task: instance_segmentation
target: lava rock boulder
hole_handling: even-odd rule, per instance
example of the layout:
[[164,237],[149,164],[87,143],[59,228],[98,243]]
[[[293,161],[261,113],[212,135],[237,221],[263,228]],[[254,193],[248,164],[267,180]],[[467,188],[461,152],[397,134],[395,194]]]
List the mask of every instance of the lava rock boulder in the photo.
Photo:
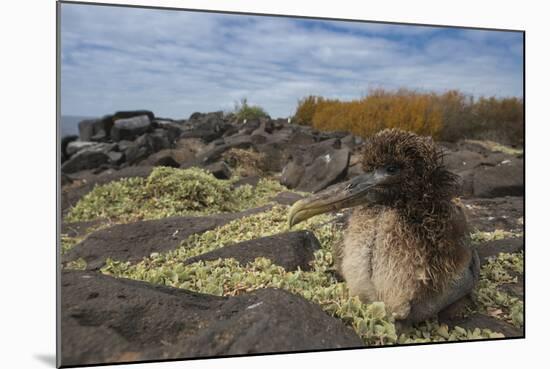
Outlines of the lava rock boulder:
[[314,252],[320,249],[320,244],[316,237],[311,232],[305,231],[297,231],[259,238],[230,245],[186,260],[186,264],[194,263],[200,260],[205,261],[211,260],[233,258],[243,265],[254,260],[259,257],[270,259],[273,263],[283,267],[287,271],[295,270],[299,268],[302,270],[311,270],[310,264],[314,259]]
[[113,141],[127,140],[131,141],[135,139],[139,136],[151,130],[152,126],[150,118],[148,115],[140,115],[135,117],[118,119],[114,121],[114,124],[111,130],[111,137]]
[[347,327],[339,320],[328,315],[318,306],[301,297],[279,289],[262,289],[234,297],[220,297],[124,279],[119,279],[93,272],[75,271],[63,271],[61,278],[61,362],[63,366],[151,360],[190,358],[344,348],[364,346],[363,342],[351,328]]

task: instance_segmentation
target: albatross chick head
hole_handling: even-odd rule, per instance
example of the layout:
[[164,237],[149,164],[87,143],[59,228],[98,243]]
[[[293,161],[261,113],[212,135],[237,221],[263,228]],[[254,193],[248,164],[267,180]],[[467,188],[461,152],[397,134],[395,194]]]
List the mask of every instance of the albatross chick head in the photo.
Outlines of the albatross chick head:
[[441,203],[448,202],[455,196],[457,187],[457,177],[444,168],[442,161],[442,153],[436,146],[431,138],[419,136],[413,133],[395,129],[386,129],[369,138],[365,144],[362,163],[365,173],[346,182],[334,185],[294,204],[289,213],[289,223],[290,227],[315,215],[356,206],[386,206],[396,208],[412,217],[419,216],[439,207]]

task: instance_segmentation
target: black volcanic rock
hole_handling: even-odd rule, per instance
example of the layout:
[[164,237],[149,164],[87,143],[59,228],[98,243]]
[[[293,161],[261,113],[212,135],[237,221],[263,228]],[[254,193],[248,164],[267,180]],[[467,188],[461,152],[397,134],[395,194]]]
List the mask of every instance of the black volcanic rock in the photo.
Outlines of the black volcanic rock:
[[302,179],[305,172],[305,167],[296,163],[295,161],[291,161],[283,168],[282,175],[280,181],[281,184],[291,189],[296,188],[299,184]]
[[184,264],[189,264],[202,260],[202,261],[232,258],[236,260],[243,265],[254,260],[259,257],[264,257],[271,260],[275,264],[282,266],[285,270],[290,271],[298,269],[307,270],[312,269],[310,264],[314,259],[314,252],[320,249],[320,244],[315,235],[307,231],[298,231],[294,232],[284,233],[271,236],[258,238],[230,245],[224,247],[186,260]]
[[190,150],[186,148],[182,148],[178,149],[164,149],[157,152],[151,155],[139,165],[164,166],[178,168],[182,164],[195,158],[195,154]]
[[128,118],[121,118],[114,120],[114,124],[111,130],[111,137],[113,141],[127,140],[131,141],[135,139],[139,136],[151,130],[152,128],[152,124],[151,120],[148,115],[141,115]]
[[199,138],[206,142],[210,142],[223,136],[225,132],[234,126],[224,121],[223,112],[203,113],[195,113],[191,115],[188,121],[183,126],[183,130],[180,135],[181,138]]
[[229,138],[215,146],[215,142],[211,142],[208,147],[205,147],[196,157],[196,158],[183,164],[181,168],[187,168],[193,166],[197,166],[201,167],[216,162],[222,155],[222,154],[232,148],[249,149],[252,145],[250,136],[241,135],[237,135]]
[[74,135],[70,135],[68,136],[64,136],[61,140],[61,163],[62,163],[70,157],[70,155],[67,151],[67,146],[72,142],[78,140],[78,136]]
[[264,163],[265,169],[267,171],[278,172],[282,170],[288,162],[290,156],[288,152],[289,148],[286,138],[275,137],[271,137],[270,140],[265,143],[257,144],[254,146],[257,151],[264,154],[267,159]]
[[[64,162],[61,168],[62,172],[69,174],[84,170],[97,168],[110,162],[111,158],[109,155],[110,151],[114,149],[116,145],[115,144],[97,143],[81,149]],[[72,142],[76,143],[77,141]]]
[[84,149],[87,149],[91,147],[101,147],[101,144],[96,143],[98,142],[87,141],[73,140],[66,145],[65,150],[66,153],[68,157],[69,157]]
[[120,119],[125,119],[146,115],[149,119],[151,122],[155,117],[154,113],[148,110],[134,110],[132,111],[118,111],[111,117],[113,117],[113,121]]
[[507,196],[522,196],[525,188],[523,179],[524,163],[523,154],[513,154],[494,151],[478,143],[466,141],[454,144],[444,143],[439,144],[445,151],[444,162],[447,168],[460,176],[462,188],[462,195],[467,197],[488,198]]
[[281,192],[274,196],[271,200],[283,205],[291,205],[293,204],[297,201],[304,198],[305,197],[301,195],[293,192]]
[[150,284],[144,282],[115,278],[94,272],[74,271],[63,271],[61,277],[61,362],[62,366],[167,359],[175,359],[218,356],[359,347],[364,345],[356,333],[337,319],[329,316],[318,306],[299,296],[277,289],[262,289],[234,297],[221,297]]
[[254,131],[259,128],[260,124],[260,120],[258,119],[250,119],[243,123],[239,126],[239,134],[246,135],[250,135]]
[[107,115],[101,118],[85,120],[79,122],[79,136],[81,141],[105,141],[109,137],[111,129],[113,125],[112,115]]
[[349,150],[346,147],[345,149],[335,150],[315,159],[313,163],[305,169],[304,173],[296,189],[300,191],[317,192],[346,178],[347,170],[349,164],[350,154]]
[[175,122],[176,121],[158,120],[154,120],[152,125],[156,128],[159,128],[166,131],[168,136],[171,141],[175,142],[180,136],[183,130],[183,124]]
[[150,156],[150,155],[159,151],[173,147],[173,143],[171,142],[167,131],[160,129],[158,129],[151,133],[146,133],[140,136],[134,142],[124,141],[120,141],[124,143],[123,145],[119,145],[119,149],[124,152],[126,163],[130,165],[139,163]]
[[524,215],[524,201],[523,197],[509,197],[491,198],[469,198],[461,199],[466,208],[466,212],[470,226],[473,229],[481,231],[490,232],[496,229],[501,229],[511,231],[517,230],[524,225],[518,221]]
[[301,191],[315,192],[323,189],[341,180],[345,179],[350,158],[350,150],[347,148],[341,148],[341,143],[339,139],[335,138],[331,138],[324,141],[310,145],[297,147],[291,150],[291,159],[283,169],[280,183],[290,188],[295,188]]
[[524,250],[524,237],[517,237],[515,238],[509,238],[485,242],[480,244],[477,248],[481,264],[484,264],[489,258],[498,256],[499,253],[516,253]]
[[220,179],[226,180],[231,178],[232,174],[231,170],[225,162],[221,161],[209,165],[204,167],[204,169],[211,173],[215,178]]
[[523,174],[524,164],[523,159],[507,159],[494,166],[482,166],[475,169],[472,175],[473,187],[473,195],[476,197],[491,197],[514,196],[523,196],[524,190],[524,185]]
[[106,259],[111,258],[117,260],[136,262],[154,252],[164,252],[175,248],[190,235],[207,231],[223,225],[233,220],[266,210],[270,207],[266,206],[237,213],[220,214],[202,217],[183,216],[144,221],[117,225],[91,233],[88,237],[63,255],[62,261],[65,263],[82,258],[86,261],[88,270],[96,270],[104,266]]

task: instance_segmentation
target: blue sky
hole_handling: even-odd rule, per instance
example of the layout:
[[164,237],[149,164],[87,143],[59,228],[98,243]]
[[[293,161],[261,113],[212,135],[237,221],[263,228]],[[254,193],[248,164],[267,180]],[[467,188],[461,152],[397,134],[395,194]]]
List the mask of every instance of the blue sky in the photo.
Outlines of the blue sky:
[[373,88],[395,89],[400,87],[437,92],[455,88],[475,96],[523,97],[523,41],[521,33],[353,22],[311,20],[304,19],[97,6],[64,3],[61,10],[61,111],[63,115],[97,116],[127,109],[149,109],[160,117],[186,118],[195,111],[232,110],[235,103],[245,96],[251,104],[262,105],[272,117],[285,117],[293,114],[298,100],[309,94],[348,100],[366,95]]

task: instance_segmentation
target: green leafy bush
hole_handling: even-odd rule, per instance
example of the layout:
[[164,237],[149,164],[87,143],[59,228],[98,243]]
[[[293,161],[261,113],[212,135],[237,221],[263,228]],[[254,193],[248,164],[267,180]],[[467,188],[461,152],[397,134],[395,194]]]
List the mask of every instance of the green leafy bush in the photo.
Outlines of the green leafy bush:
[[249,105],[247,99],[243,98],[240,103],[236,103],[235,106],[234,113],[236,117],[239,122],[246,120],[265,118],[269,118],[269,116],[263,108],[259,106],[255,105]]

